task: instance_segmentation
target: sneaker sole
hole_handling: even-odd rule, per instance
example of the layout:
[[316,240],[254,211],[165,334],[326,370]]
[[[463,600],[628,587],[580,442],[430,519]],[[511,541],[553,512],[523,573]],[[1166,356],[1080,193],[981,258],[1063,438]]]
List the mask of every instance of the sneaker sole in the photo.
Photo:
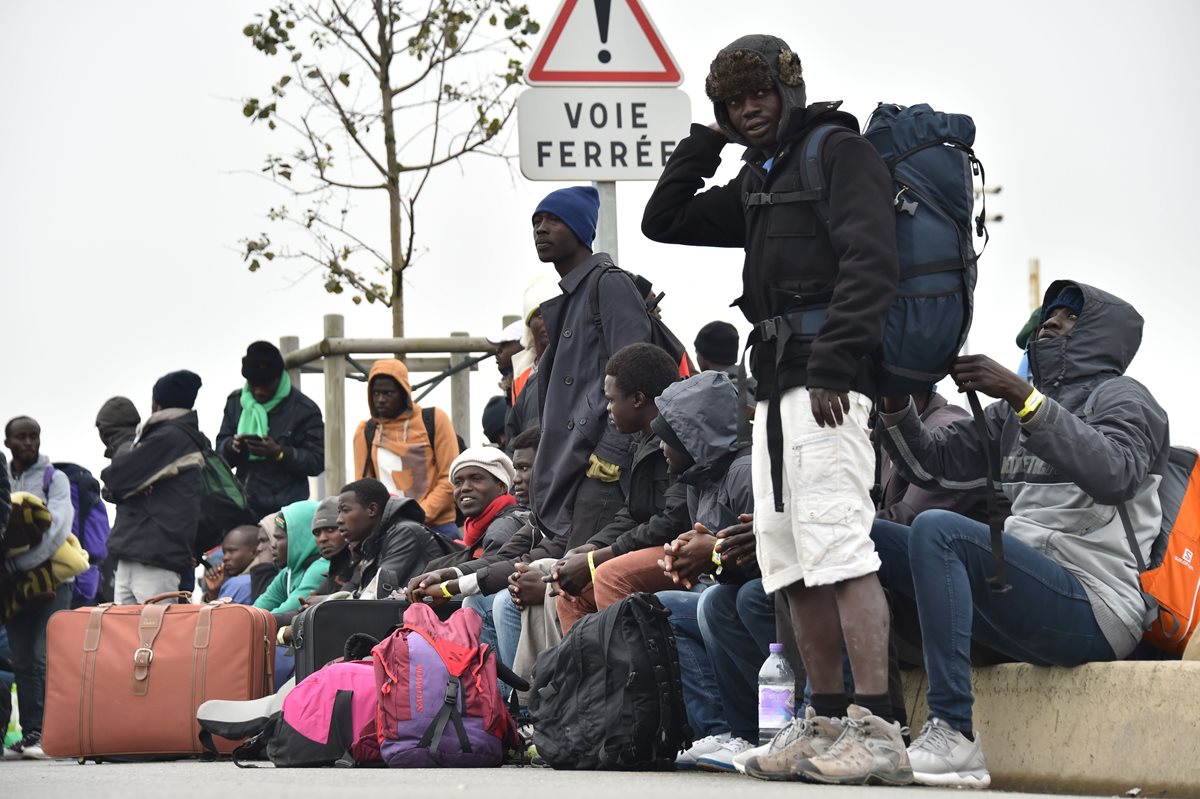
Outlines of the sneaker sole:
[[986,771],[982,774],[962,773],[955,772],[951,773],[931,773],[913,772],[914,783],[935,787],[953,787],[984,790],[990,786],[990,775]]
[[839,777],[822,774],[818,772],[801,772],[796,774],[795,778],[804,782],[820,784],[855,785],[873,786],[871,785],[900,786],[910,785],[914,783],[914,776],[910,769],[885,773],[871,772],[865,775],[854,775]]
[[771,772],[760,770],[753,760],[745,764],[743,773],[748,776],[767,781],[795,781],[800,778],[790,771],[786,772]]
[[702,760],[697,763],[696,769],[713,773],[736,773],[735,767],[731,764]]

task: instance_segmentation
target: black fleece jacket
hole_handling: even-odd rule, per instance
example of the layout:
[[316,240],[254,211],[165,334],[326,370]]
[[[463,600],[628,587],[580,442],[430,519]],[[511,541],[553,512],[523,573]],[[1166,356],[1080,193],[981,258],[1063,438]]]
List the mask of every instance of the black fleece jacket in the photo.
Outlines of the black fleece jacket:
[[[899,270],[890,174],[876,150],[859,134],[855,117],[836,110],[841,103],[818,103],[792,114],[769,170],[767,152],[747,150],[741,172],[730,183],[701,191],[705,181],[716,173],[727,138],[723,134],[697,124],[674,151],[645,209],[641,230],[648,238],[665,243],[745,248],[742,295],[735,303],[753,324],[796,309],[808,299],[828,300],[828,312],[813,341],[790,341],[783,360],[778,388],[805,386],[873,393],[871,357],[882,337],[884,319],[895,292]],[[846,127],[826,140],[820,161],[829,191],[829,226],[819,219],[814,203],[796,202],[746,207],[743,194],[791,192],[801,190],[802,141],[820,123]],[[773,342],[754,346],[751,365],[758,382],[757,399],[768,399],[772,392],[775,358]]]

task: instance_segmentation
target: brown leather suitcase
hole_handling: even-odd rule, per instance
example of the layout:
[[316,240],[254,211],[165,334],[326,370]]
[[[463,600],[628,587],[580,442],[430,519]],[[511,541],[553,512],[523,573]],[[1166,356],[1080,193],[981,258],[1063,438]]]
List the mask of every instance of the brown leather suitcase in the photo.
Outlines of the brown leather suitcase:
[[[203,604],[162,604],[160,600],[186,598],[188,594],[169,594],[153,598],[146,605],[106,606],[57,612],[50,618],[47,630],[47,673],[42,745],[47,754],[58,757],[105,758],[185,756],[203,753],[195,710],[208,699],[246,700],[259,698],[273,691],[274,618],[265,610],[226,601]],[[233,743],[217,739],[220,751],[232,751]]]

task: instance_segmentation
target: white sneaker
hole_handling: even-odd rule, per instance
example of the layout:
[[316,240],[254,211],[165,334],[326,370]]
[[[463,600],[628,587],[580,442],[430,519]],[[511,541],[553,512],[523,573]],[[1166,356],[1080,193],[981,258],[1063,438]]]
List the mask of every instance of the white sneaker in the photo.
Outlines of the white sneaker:
[[697,768],[701,757],[717,751],[729,738],[729,733],[707,736],[697,741],[688,749],[678,754],[675,760],[676,769],[693,769]]
[[734,757],[753,748],[752,743],[740,738],[730,738],[721,744],[718,749],[699,758],[697,764],[700,769],[708,771],[732,772],[736,770],[733,761]]
[[925,785],[962,787],[982,789],[990,786],[990,776],[983,757],[979,733],[975,733],[975,741],[971,740],[935,716],[927,721],[918,738],[907,748],[915,782]]
[[771,742],[747,749],[732,758],[732,764],[737,773],[746,774],[746,762],[752,758],[767,754],[771,746]]

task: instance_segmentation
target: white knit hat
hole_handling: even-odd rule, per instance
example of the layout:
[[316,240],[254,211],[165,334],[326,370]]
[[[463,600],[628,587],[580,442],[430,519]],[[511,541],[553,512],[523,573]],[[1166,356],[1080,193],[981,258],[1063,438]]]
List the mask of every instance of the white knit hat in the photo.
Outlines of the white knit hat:
[[452,482],[458,470],[467,466],[475,466],[491,474],[506,487],[510,490],[515,472],[513,464],[507,455],[501,450],[495,447],[473,446],[463,451],[452,463],[450,469],[450,478]]

